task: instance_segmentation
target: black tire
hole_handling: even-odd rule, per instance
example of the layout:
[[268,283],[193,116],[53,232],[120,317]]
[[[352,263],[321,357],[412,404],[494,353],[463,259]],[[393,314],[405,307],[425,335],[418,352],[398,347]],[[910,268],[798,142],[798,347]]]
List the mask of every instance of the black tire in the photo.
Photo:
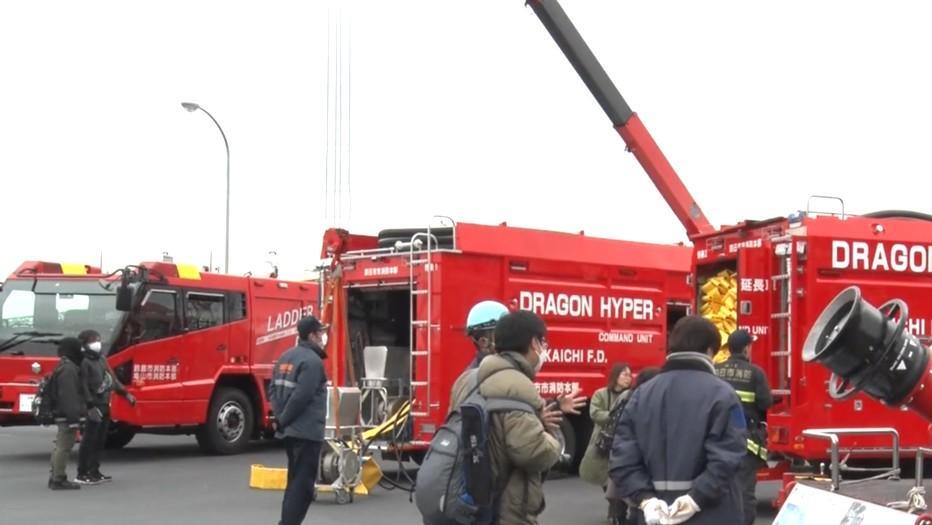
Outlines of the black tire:
[[246,450],[254,430],[255,420],[252,402],[246,394],[237,388],[221,387],[216,390],[211,401],[206,422],[200,428],[196,434],[197,442],[204,451],[211,454],[226,455],[240,454]]
[[[417,233],[428,233],[426,228],[414,228],[410,229],[391,229],[383,230],[378,233],[378,246],[381,248],[389,248],[394,247],[395,243],[399,241],[405,243],[410,242],[413,236]],[[432,249],[445,248],[451,248],[454,242],[453,235],[453,229],[449,227],[439,227],[431,230],[431,234],[436,238],[437,246],[432,245]],[[421,240],[426,240],[423,236]]]
[[130,443],[136,434],[136,429],[119,423],[113,422],[109,428],[107,437],[105,441],[105,449],[112,450],[121,449]]
[[570,457],[564,462],[560,462],[559,470],[569,473],[575,473],[582,458],[582,452],[577,445],[577,438],[576,431],[568,418],[565,417],[561,420],[559,432],[557,434],[557,438],[563,446],[563,454]]

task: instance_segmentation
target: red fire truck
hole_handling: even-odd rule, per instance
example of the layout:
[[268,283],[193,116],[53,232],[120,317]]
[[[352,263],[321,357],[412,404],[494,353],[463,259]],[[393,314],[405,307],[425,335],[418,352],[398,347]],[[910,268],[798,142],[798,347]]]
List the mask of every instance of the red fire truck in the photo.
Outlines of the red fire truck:
[[[668,327],[691,309],[692,285],[689,279],[691,249],[684,246],[639,243],[499,225],[455,224],[437,228],[383,230],[376,236],[353,235],[333,229],[325,235],[324,256],[335,259],[326,295],[329,306],[340,305],[324,316],[347,329],[333,329],[331,335],[329,373],[347,386],[362,385],[364,422],[368,427],[377,424],[404,402],[410,402],[409,433],[397,441],[406,447],[423,450],[447,414],[451,386],[475,355],[475,349],[465,333],[466,315],[474,304],[483,300],[497,300],[513,308],[535,311],[547,321],[550,350],[546,366],[536,379],[536,387],[545,398],[580,389],[585,396],[604,386],[610,365],[626,361],[636,370],[663,362]],[[592,427],[587,416],[566,419],[561,434],[567,456],[578,462]],[[384,369],[366,371],[367,351],[384,346]],[[370,388],[384,393],[376,408],[366,401]]]
[[[737,326],[749,329],[758,338],[752,349],[752,360],[766,370],[777,400],[768,415],[769,448],[792,462],[823,460],[829,456],[825,444],[806,439],[802,431],[815,427],[850,428],[874,425],[893,426],[899,431],[903,450],[913,450],[928,443],[927,423],[913,413],[887,407],[861,394],[838,402],[827,393],[828,372],[802,360],[802,346],[819,313],[839,291],[852,284],[858,285],[867,300],[880,304],[896,296],[905,300],[911,307],[910,332],[927,337],[932,331],[932,300],[926,295],[932,286],[932,216],[910,212],[880,212],[857,217],[845,214],[843,201],[835,213],[797,212],[787,217],[745,222],[715,230],[708,222],[636,114],[629,107],[556,0],[530,0],[530,4],[562,50],[681,222],[695,245],[693,294],[699,299],[702,285],[725,269],[737,273]],[[889,438],[859,435],[846,444],[852,455],[883,456],[889,453]]]
[[269,411],[264,392],[275,359],[294,343],[298,319],[317,310],[318,284],[200,272],[195,266],[151,261],[107,275],[92,266],[43,262],[24,262],[3,284],[0,300],[0,425],[34,425],[30,410],[38,381],[56,367],[57,340],[93,328],[102,334],[103,351],[118,377],[139,400],[134,408],[115,395],[111,414],[116,423],[107,443],[112,447],[125,446],[137,432],[195,434],[200,445],[209,452],[226,454],[241,452],[251,438],[269,430]]

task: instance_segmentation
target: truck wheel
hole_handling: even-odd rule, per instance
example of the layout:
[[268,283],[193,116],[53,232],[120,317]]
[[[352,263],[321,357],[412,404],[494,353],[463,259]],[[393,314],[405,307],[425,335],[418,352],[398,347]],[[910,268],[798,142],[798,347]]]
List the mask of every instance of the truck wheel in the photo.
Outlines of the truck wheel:
[[565,416],[561,421],[560,427],[555,436],[561,445],[562,454],[566,460],[560,463],[559,469],[565,472],[572,473],[577,470],[581,459],[581,455],[578,450],[575,428]]
[[198,443],[203,450],[212,454],[228,455],[241,453],[245,450],[253,433],[254,421],[253,406],[248,396],[239,389],[227,387],[221,387],[215,393],[211,401],[206,422],[201,426],[196,435]]
[[110,425],[105,443],[105,448],[113,450],[116,449],[121,449],[127,445],[134,437],[136,433],[136,430],[126,425],[114,422]]

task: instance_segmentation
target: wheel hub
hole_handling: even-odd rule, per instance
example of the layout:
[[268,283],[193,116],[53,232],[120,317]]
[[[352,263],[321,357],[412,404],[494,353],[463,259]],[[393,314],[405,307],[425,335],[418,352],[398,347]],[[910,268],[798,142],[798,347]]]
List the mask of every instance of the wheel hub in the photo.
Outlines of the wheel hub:
[[217,425],[219,432],[223,439],[229,442],[235,442],[241,438],[245,430],[245,413],[240,405],[232,401],[224,404],[218,413]]

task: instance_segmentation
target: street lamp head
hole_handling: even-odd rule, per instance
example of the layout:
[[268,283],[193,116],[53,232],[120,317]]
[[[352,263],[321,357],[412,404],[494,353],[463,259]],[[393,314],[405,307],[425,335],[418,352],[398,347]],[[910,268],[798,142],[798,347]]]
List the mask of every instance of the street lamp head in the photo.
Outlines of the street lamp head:
[[193,112],[199,109],[199,105],[194,103],[188,102],[182,102],[181,104],[183,108],[189,112]]

